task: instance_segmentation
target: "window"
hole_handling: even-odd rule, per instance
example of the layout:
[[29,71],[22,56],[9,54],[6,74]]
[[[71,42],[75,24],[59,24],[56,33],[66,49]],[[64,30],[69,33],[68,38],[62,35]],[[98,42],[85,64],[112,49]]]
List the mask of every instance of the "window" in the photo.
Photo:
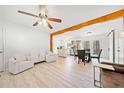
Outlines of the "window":
[[90,42],[88,41],[84,41],[84,49],[90,49]]
[[93,54],[98,54],[100,50],[100,44],[99,40],[97,40],[93,42]]

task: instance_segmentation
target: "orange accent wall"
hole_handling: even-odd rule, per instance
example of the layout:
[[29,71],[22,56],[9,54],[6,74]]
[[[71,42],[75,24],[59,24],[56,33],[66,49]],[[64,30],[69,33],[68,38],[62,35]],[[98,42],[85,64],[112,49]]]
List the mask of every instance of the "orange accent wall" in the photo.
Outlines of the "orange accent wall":
[[66,29],[61,30],[50,34],[50,49],[52,52],[53,48],[52,50],[53,46],[53,36],[62,34],[66,32],[77,30],[87,26],[93,25],[94,24],[103,22],[108,21],[122,17],[124,17],[124,9],[121,9],[121,10],[108,14],[101,17],[99,17],[95,19],[85,22],[75,25],[71,27],[66,28]]

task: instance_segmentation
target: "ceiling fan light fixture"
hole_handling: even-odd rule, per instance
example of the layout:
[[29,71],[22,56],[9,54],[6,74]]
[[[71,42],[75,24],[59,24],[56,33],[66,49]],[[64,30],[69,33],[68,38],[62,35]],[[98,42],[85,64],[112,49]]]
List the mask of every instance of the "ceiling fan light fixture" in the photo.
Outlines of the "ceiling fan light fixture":
[[37,21],[39,22],[37,23],[41,25],[43,23],[41,21]]
[[37,21],[32,25],[35,26],[42,25],[42,24],[51,29],[53,29],[53,28],[50,22],[49,21],[61,23],[63,21],[61,19],[55,18],[48,18],[47,14],[47,10],[45,5],[41,5],[39,6],[40,10],[39,13],[40,11],[39,15],[37,15],[23,11],[18,10],[18,14],[19,13],[27,15],[32,16],[39,19],[37,20],[39,21]]
[[42,21],[45,26],[47,26],[46,18],[45,20],[43,17]]

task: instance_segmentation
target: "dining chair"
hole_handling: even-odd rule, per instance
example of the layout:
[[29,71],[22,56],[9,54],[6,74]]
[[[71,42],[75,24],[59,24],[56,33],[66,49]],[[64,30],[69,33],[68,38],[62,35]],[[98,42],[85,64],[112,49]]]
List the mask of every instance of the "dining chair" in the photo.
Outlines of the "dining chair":
[[73,47],[72,50],[73,48],[74,60],[78,57],[77,50],[76,51]]
[[91,56],[90,49],[85,49],[85,55],[87,58],[87,62],[90,62],[91,60]]
[[98,59],[99,64],[100,63],[100,59],[102,50],[101,48],[98,54],[99,55],[91,55],[91,60],[93,58]]
[[84,66],[85,64],[85,60],[86,62],[85,57],[85,50],[77,50],[78,56],[78,63],[79,65],[79,61],[80,59],[83,63],[84,61]]

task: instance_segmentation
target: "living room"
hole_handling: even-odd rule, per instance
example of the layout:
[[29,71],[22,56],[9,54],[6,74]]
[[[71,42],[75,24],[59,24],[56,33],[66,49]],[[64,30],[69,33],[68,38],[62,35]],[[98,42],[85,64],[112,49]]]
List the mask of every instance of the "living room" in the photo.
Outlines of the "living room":
[[[114,68],[112,64],[112,66],[101,65],[101,62],[105,62],[117,64],[124,64],[124,52],[123,45],[124,47],[123,39],[124,41],[124,36],[123,32],[124,28],[124,6],[122,5],[88,5],[44,5],[46,6],[40,5],[0,5],[0,11],[1,15],[0,16],[0,55],[0,87],[7,88],[68,88],[84,88],[115,87],[123,87],[123,84],[117,85],[110,84],[101,85],[101,81],[94,83],[96,81],[94,77],[94,73],[97,74],[97,80],[102,79],[98,75],[101,74],[98,69],[96,71],[92,69],[96,67],[104,69],[104,66],[112,70],[112,72]],[[92,57],[86,56],[83,60],[79,56],[78,50],[86,50],[90,48],[90,56]],[[92,54],[100,54],[100,56],[96,58],[93,58]],[[95,10],[98,14],[92,15]],[[46,9],[43,15],[41,15],[45,8]],[[77,48],[73,48],[75,44]],[[75,55],[75,49],[77,53]],[[118,77],[122,79],[122,76]],[[75,13],[72,12],[75,11]]]

